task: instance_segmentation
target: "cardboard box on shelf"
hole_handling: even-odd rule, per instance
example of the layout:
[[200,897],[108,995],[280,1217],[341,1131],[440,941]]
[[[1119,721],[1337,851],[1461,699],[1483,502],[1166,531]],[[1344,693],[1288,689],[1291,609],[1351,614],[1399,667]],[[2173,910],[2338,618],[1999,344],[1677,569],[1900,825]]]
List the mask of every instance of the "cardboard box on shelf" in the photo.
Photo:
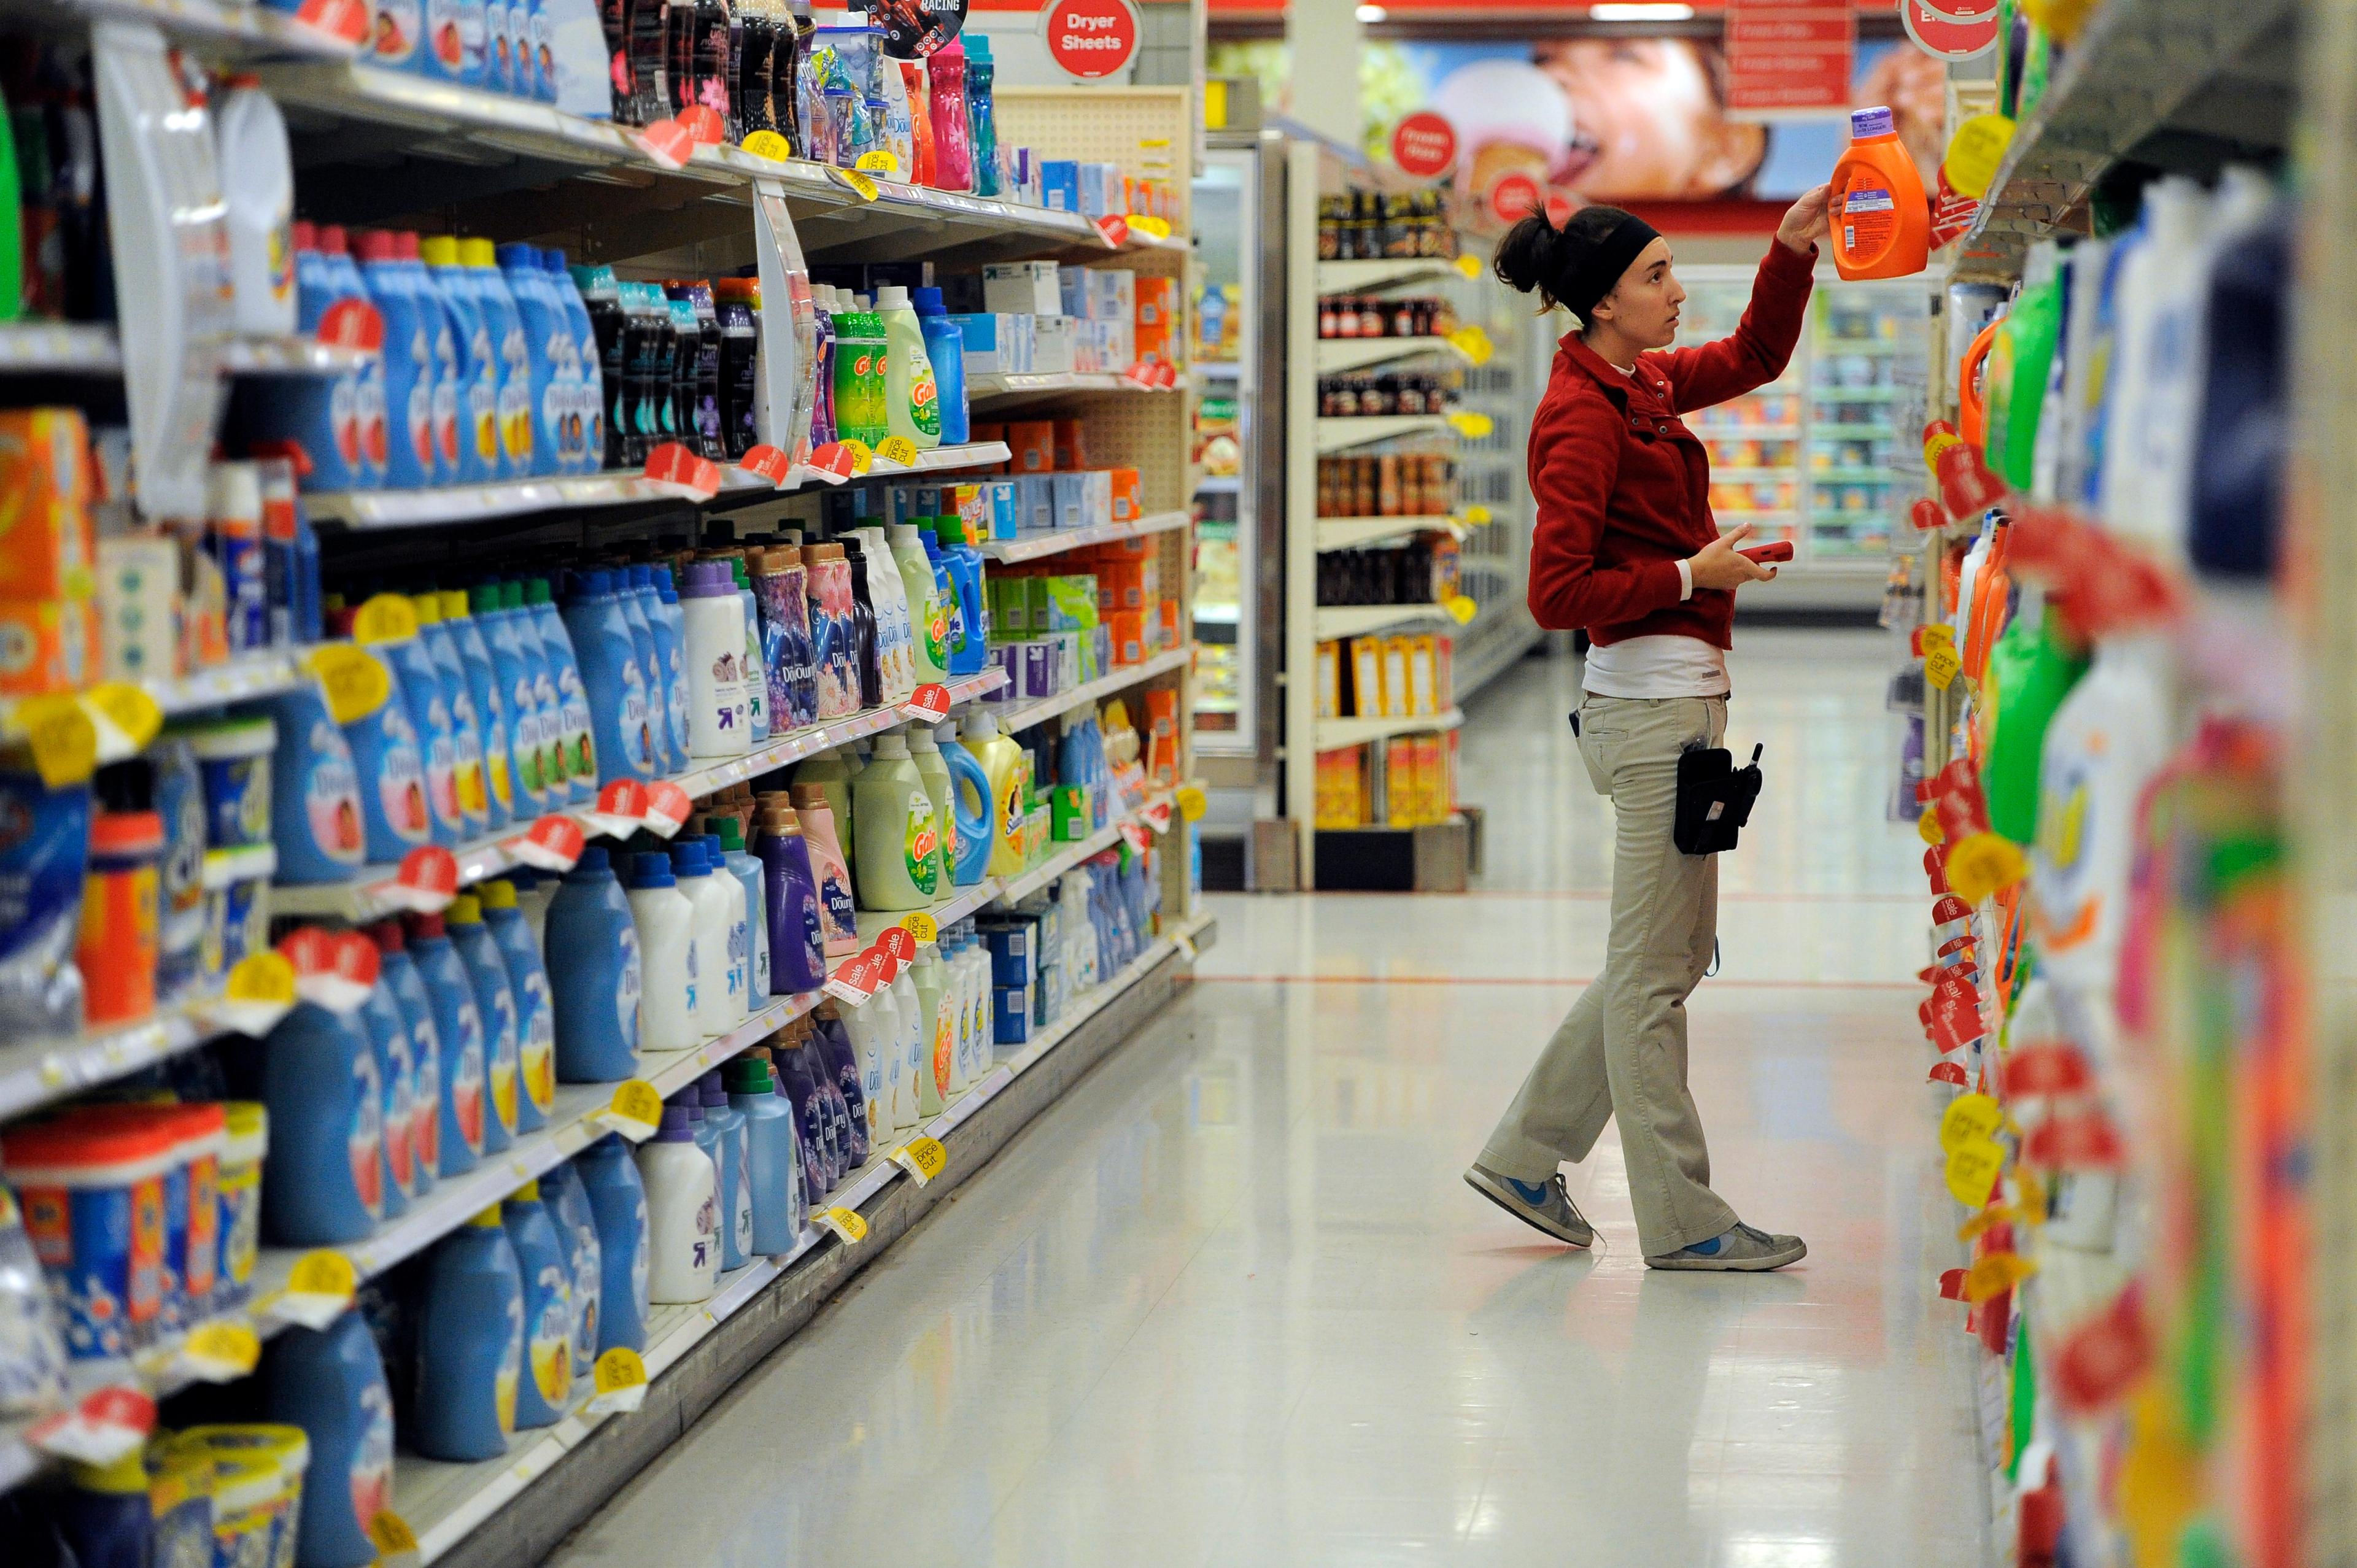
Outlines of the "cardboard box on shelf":
[[986,264],[983,270],[985,301],[989,311],[1029,316],[1055,316],[1061,312],[1062,297],[1058,262],[1035,260]]

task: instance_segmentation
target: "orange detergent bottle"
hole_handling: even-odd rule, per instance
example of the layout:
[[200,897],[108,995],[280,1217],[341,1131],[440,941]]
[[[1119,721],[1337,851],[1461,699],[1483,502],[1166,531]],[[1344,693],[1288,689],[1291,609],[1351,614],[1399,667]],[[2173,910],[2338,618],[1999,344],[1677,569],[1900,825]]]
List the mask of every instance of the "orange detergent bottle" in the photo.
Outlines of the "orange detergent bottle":
[[1929,252],[1930,212],[1919,173],[1896,132],[1890,108],[1879,106],[1852,112],[1853,141],[1835,166],[1829,199],[1834,260],[1843,279],[1891,278],[1913,274],[1924,269]]

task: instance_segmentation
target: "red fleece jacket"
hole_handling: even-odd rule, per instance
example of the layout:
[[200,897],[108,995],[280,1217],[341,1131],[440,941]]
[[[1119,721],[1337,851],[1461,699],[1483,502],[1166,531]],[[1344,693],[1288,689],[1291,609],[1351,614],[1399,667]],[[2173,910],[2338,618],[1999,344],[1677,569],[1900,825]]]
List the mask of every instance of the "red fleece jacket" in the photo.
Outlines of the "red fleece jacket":
[[1542,628],[1586,630],[1597,645],[1652,634],[1684,634],[1729,648],[1734,592],[1698,588],[1683,603],[1677,563],[1708,545],[1718,534],[1708,503],[1709,467],[1706,449],[1678,415],[1739,395],[1775,380],[1785,370],[1803,323],[1814,262],[1772,242],[1756,274],[1750,302],[1734,335],[1715,343],[1641,355],[1632,377],[1620,371],[1571,334],[1562,338],[1549,383],[1533,419],[1526,466],[1536,505],[1527,604]]

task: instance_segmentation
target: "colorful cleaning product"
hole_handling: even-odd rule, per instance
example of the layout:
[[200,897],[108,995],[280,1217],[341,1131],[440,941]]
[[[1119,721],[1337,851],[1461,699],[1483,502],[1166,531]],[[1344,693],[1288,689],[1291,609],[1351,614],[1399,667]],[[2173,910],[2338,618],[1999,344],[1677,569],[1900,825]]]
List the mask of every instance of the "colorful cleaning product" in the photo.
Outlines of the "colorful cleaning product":
[[628,897],[642,967],[641,1041],[643,1049],[662,1051],[684,1049],[699,1044],[703,1036],[697,1026],[698,950],[694,940],[694,910],[686,895],[679,890],[668,853],[642,853],[632,855]]
[[504,718],[507,745],[507,774],[516,819],[534,818],[569,797],[560,782],[552,779],[550,767],[554,755],[550,716],[544,713],[537,689],[539,677],[523,651],[516,621],[521,611],[505,607],[499,584],[480,584],[470,592],[472,619],[489,664],[489,679],[496,693],[498,710]]
[[556,1079],[554,1008],[543,957],[521,907],[513,883],[505,879],[491,879],[477,886],[482,919],[504,963],[518,1013],[518,1077],[517,1123],[520,1131],[538,1131],[554,1112]]
[[668,699],[649,607],[660,612],[643,566],[614,567],[609,575],[616,603],[630,637],[636,665],[646,683],[644,725],[651,776],[659,778],[686,768],[684,754],[674,756],[672,746]]
[[439,366],[436,358],[436,331],[441,321],[437,302],[421,302],[414,276],[400,259],[394,235],[389,231],[360,231],[357,239],[361,271],[370,299],[383,320],[383,387],[387,404],[388,441],[385,483],[394,489],[422,489],[441,480],[433,406]]
[[635,1156],[645,1189],[649,1236],[649,1299],[655,1304],[691,1304],[708,1300],[716,1290],[721,1253],[717,1208],[717,1176],[712,1161],[695,1144],[687,1108],[672,1103],[664,1108],[661,1129],[637,1150]]
[[914,683],[939,683],[947,678],[947,655],[950,638],[949,609],[942,598],[932,557],[926,552],[920,532],[913,523],[888,524],[886,532],[893,561],[899,570],[902,592],[911,618]]
[[701,560],[688,565],[686,585],[680,590],[684,626],[684,647],[691,753],[697,759],[724,758],[742,754],[749,746],[750,715],[743,667],[748,639],[743,607],[726,563]]
[[475,997],[483,1032],[490,1113],[483,1122],[485,1153],[503,1152],[518,1133],[535,1130],[544,1122],[545,1108],[532,1106],[527,1116],[521,1083],[521,1012],[509,979],[505,959],[482,918],[480,900],[472,891],[458,894],[442,917],[445,935],[462,962]]
[[762,1256],[780,1256],[792,1250],[807,1222],[802,1164],[791,1108],[776,1094],[770,1063],[756,1055],[731,1061],[722,1070],[731,1107],[745,1115],[746,1168],[752,1207],[751,1252]]
[[431,416],[436,482],[454,483],[462,480],[461,413],[467,395],[459,327],[440,287],[424,261],[420,235],[402,230],[393,234],[394,252],[431,342]]
[[[430,1003],[436,1035],[441,1045],[442,1105],[439,1176],[447,1178],[472,1169],[490,1144],[490,1133],[487,1105],[491,1063],[485,1023],[468,969],[447,936],[441,915],[410,915],[404,922],[404,945]],[[497,1146],[507,1146],[504,1134]]]
[[413,1075],[411,1143],[417,1169],[416,1192],[429,1190],[442,1174],[442,1126],[447,1114],[442,1046],[430,995],[408,952],[399,920],[388,919],[369,927],[366,933],[379,949],[380,978],[398,1008],[408,1045]]
[[650,688],[610,571],[594,570],[576,575],[564,611],[564,621],[573,658],[577,660],[591,720],[600,783],[624,779],[649,780],[657,777],[649,707]]
[[855,848],[858,897],[863,908],[902,910],[926,908],[940,896],[943,886],[940,836],[932,799],[910,756],[906,737],[897,730],[877,736],[873,757],[853,784],[857,817]]
[[[823,787],[796,782],[790,794],[802,833],[816,886],[823,946],[827,958],[845,956],[858,950],[854,890],[848,860],[841,845],[833,808]],[[847,804],[849,796],[846,779],[842,789]]]
[[470,237],[457,242],[458,259],[482,314],[496,370],[495,413],[502,478],[517,479],[555,472],[554,454],[542,455],[534,440],[537,395],[531,354],[522,316],[498,264],[495,244],[487,238]]
[[687,694],[683,666],[683,620],[667,566],[631,566],[631,580],[652,640],[656,690],[650,703],[658,722],[654,726],[665,755],[663,774],[685,772],[692,767]]
[[767,1006],[772,993],[771,978],[772,953],[762,863],[745,850],[737,818],[726,816],[715,824],[716,843],[722,869],[736,878],[745,899],[746,944],[744,1003],[748,1015]]
[[821,1058],[831,1075],[835,1097],[842,1102],[846,1118],[845,1159],[855,1168],[871,1157],[867,1139],[868,1122],[861,1065],[843,1009],[831,999],[822,1001],[813,1015],[813,1030],[818,1039]]
[[936,739],[934,726],[913,723],[903,732],[911,759],[932,803],[942,872],[937,886],[944,894],[954,881],[952,874],[963,848],[953,808],[952,783],[949,767]]
[[916,983],[914,962],[897,964],[888,982],[888,997],[896,1010],[900,1039],[899,1075],[893,1100],[895,1131],[912,1131],[922,1118],[921,1081],[930,1070],[930,1020],[923,1012],[921,996]]
[[909,972],[917,994],[917,1024],[921,1045],[921,1058],[917,1075],[920,1117],[928,1118],[940,1114],[949,1091],[956,1036],[956,1013],[944,1004],[948,992],[948,976],[936,944],[921,944]]
[[740,1268],[751,1259],[753,1244],[753,1215],[749,1173],[747,1159],[747,1118],[733,1106],[724,1085],[722,1071],[716,1069],[703,1075],[697,1085],[705,1126],[711,1133],[717,1154],[716,1165],[724,1270]]
[[[575,341],[574,366],[578,384],[572,418],[578,423],[576,472],[594,473],[607,466],[608,439],[605,341],[588,307],[577,278],[578,269],[568,268],[565,252],[552,249],[541,252],[551,294],[565,312]],[[550,8],[562,13],[557,20],[561,38],[569,27],[594,38],[599,32],[594,14],[576,19],[576,13],[595,13],[589,0],[546,0]],[[603,92],[601,81],[591,85],[591,91]],[[610,287],[610,269],[604,270]]]
[[822,988],[826,979],[824,941],[816,876],[798,813],[782,802],[774,802],[762,809],[755,842],[770,956],[770,995],[800,994]]
[[551,776],[552,805],[556,804],[555,779],[560,777],[571,800],[576,805],[594,802],[599,789],[599,765],[588,703],[569,636],[552,599],[547,580],[534,577],[522,584],[510,583],[502,590],[503,604],[523,609],[517,623],[520,643],[529,662],[533,660],[535,636],[539,664],[536,689],[546,724],[554,723],[554,743],[557,767]]
[[382,1216],[386,1174],[382,1144],[383,1095],[374,1049],[359,1004],[340,1013],[304,999],[272,1030],[264,1060],[264,1099],[274,1132],[271,1155],[264,1169],[263,1206],[264,1235],[274,1245],[317,1246],[363,1240]]
[[952,679],[978,673],[988,661],[988,627],[984,562],[980,550],[964,539],[963,520],[952,515],[940,518],[936,532],[941,553],[941,574],[948,579],[949,590],[943,603],[951,617],[946,668]]
[[[436,821],[432,806],[425,768],[425,746],[413,718],[413,709],[403,685],[398,664],[377,650],[373,653],[387,677],[388,697],[382,704],[340,724],[358,778],[365,861],[370,864],[397,864],[409,850],[434,842]],[[299,767],[281,771],[300,772]]]
[[344,881],[366,861],[368,846],[360,776],[347,735],[333,721],[317,682],[307,679],[260,704],[284,741],[271,768],[271,834],[277,859],[276,880],[286,885],[314,885]]
[[1930,239],[1930,209],[1913,157],[1899,137],[1890,108],[1878,106],[1851,113],[1851,143],[1835,163],[1829,193],[1833,257],[1844,279],[1902,277],[1921,272],[1927,263]]
[[1028,860],[1023,845],[1026,803],[1031,775],[1028,755],[1020,746],[999,731],[994,717],[985,711],[975,711],[968,715],[961,735],[988,780],[992,816],[990,833],[992,847],[987,874],[1001,876],[1019,875],[1027,867]]
[[877,317],[886,339],[886,413],[888,435],[908,439],[920,450],[930,450],[942,445],[941,392],[927,349],[926,337],[906,287],[884,285],[877,293]]
[[560,1162],[540,1179],[543,1200],[555,1227],[572,1280],[572,1328],[571,1371],[576,1380],[591,1371],[597,1355],[602,1290],[602,1255],[594,1209],[575,1162]]
[[956,835],[956,851],[952,870],[952,884],[959,887],[976,886],[986,876],[995,844],[993,793],[990,779],[973,753],[956,738],[956,725],[946,721],[933,728],[936,752],[948,774],[950,814]]
[[599,1315],[597,1348],[599,1354],[616,1348],[643,1350],[650,1302],[649,1220],[644,1186],[630,1147],[617,1134],[609,1133],[591,1144],[574,1162],[597,1226],[600,1263]]
[[789,1031],[775,1036],[770,1049],[777,1094],[793,1116],[806,1202],[820,1203],[840,1179],[839,1152],[827,1104]]
[[921,286],[911,291],[914,313],[920,328],[925,355],[934,378],[939,426],[938,444],[950,446],[963,445],[969,440],[969,410],[963,366],[963,329],[949,317],[941,288]]
[[411,724],[423,757],[425,802],[430,815],[433,842],[455,848],[471,830],[458,793],[457,774],[459,749],[447,693],[430,650],[418,636],[411,634],[371,645],[371,651],[390,664],[398,675],[397,688],[408,704]]
[[263,1369],[264,1414],[272,1422],[301,1428],[308,1444],[308,1462],[304,1473],[304,1503],[294,1524],[293,1558],[296,1568],[368,1568],[378,1557],[370,1531],[379,1514],[392,1506],[394,1446],[393,1404],[378,1347],[361,1312],[348,1308],[321,1331],[290,1326],[270,1342]]
[[418,642],[431,660],[449,718],[454,752],[453,788],[470,834],[507,826],[508,811],[496,806],[488,787],[485,768],[486,739],[467,673],[455,641],[442,624],[442,602],[440,594],[432,592],[412,596],[418,626]]
[[529,820],[531,807],[520,794],[512,767],[511,715],[488,649],[465,592],[447,589],[438,596],[442,631],[456,652],[480,734],[485,799],[494,832],[511,822]]
[[545,474],[573,473],[580,470],[581,425],[576,410],[580,383],[573,324],[561,300],[552,291],[538,251],[526,243],[510,243],[495,246],[495,263],[516,311],[525,348],[534,470]]
[[552,1425],[565,1413],[574,1376],[571,1359],[574,1338],[573,1271],[553,1219],[541,1197],[541,1184],[537,1180],[524,1182],[502,1203],[502,1220],[516,1258],[522,1292],[525,1351],[522,1376],[519,1379],[514,1420],[516,1427],[526,1429]]
[[742,948],[745,926],[741,887],[708,857],[706,844],[700,836],[673,843],[670,854],[678,886],[692,907],[692,965],[698,977],[693,1024],[700,1037],[708,1038],[730,1030],[744,1020]]
[[416,1114],[416,1074],[407,1029],[380,961],[380,972],[362,1004],[362,1015],[373,1052],[382,1095],[381,1144],[385,1170],[382,1214],[389,1219],[405,1212],[410,1199],[420,1192],[415,1140]]
[[725,559],[740,605],[745,630],[745,650],[737,667],[747,708],[747,734],[748,749],[765,744],[770,735],[769,703],[759,605],[751,590],[750,579],[743,556],[733,554]]
[[427,236],[420,240],[420,257],[453,330],[455,356],[448,367],[456,375],[458,442],[457,479],[466,484],[489,483],[503,478],[504,468],[500,435],[500,364],[493,322],[485,314],[479,295],[461,258],[460,242],[452,236]]
[[[12,1187],[36,1231],[54,1308],[69,1355],[77,1361],[125,1357],[153,1334],[163,1309],[165,1181],[178,1163],[170,1130],[153,1122],[101,1122],[68,1114],[46,1122],[22,1122],[0,1134],[0,1159],[5,1159]],[[336,1210],[324,1219],[348,1221],[350,1216]],[[356,1186],[351,1208],[358,1212]]]
[[1992,471],[2012,488],[2026,494],[2031,487],[2041,410],[2060,325],[2063,292],[2057,276],[2057,258],[2054,244],[2048,242],[2033,247],[2025,264],[2024,282],[2011,310],[1997,322],[1987,360],[1986,459]]
[[611,870],[604,845],[592,843],[565,875],[548,910],[545,945],[555,1021],[555,1069],[559,1082],[613,1082],[635,1076],[639,1068],[641,962],[629,901]]
[[1981,780],[1992,830],[2028,848],[2039,835],[2040,760],[2046,733],[2057,710],[2086,669],[2085,660],[2065,641],[2058,615],[2050,606],[2042,616],[2018,615],[1994,647],[1983,679],[1979,714],[1983,730],[1980,756]]
[[411,1393],[411,1444],[422,1456],[451,1463],[471,1463],[503,1456],[513,1431],[526,1344],[525,1308],[521,1267],[496,1203],[480,1211],[435,1248],[428,1260],[415,1316],[414,1382]]

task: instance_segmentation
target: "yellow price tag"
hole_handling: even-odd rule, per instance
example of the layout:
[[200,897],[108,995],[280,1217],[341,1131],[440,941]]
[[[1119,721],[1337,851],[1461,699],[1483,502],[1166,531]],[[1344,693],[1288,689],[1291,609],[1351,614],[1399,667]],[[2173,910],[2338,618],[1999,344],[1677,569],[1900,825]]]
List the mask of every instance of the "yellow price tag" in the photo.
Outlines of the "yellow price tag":
[[1946,691],[1961,672],[1962,660],[1952,648],[1943,647],[1928,650],[1925,660],[1925,678],[1936,690]]
[[1447,414],[1448,423],[1456,433],[1465,439],[1479,440],[1491,435],[1495,426],[1491,416],[1476,412],[1456,411]]
[[853,472],[857,475],[864,475],[869,472],[873,466],[875,453],[865,443],[856,439],[845,439],[838,444],[849,453],[852,459]]
[[1940,823],[1936,807],[1927,805],[1919,817],[1918,826],[1919,837],[1928,844],[1937,845],[1944,842],[1944,832]]
[[1485,330],[1478,325],[1466,325],[1458,328],[1448,335],[1448,340],[1475,367],[1485,365],[1494,355],[1494,346]]
[[1190,822],[1201,821],[1209,807],[1206,793],[1199,785],[1188,784],[1182,786],[1175,792],[1174,802],[1182,818]]
[[1144,233],[1158,241],[1169,239],[1172,231],[1169,222],[1161,217],[1149,215],[1129,215],[1126,219],[1127,227],[1134,233]]
[[897,157],[888,149],[875,149],[859,156],[856,162],[856,169],[890,176],[898,171]]
[[1928,622],[1920,628],[1921,642],[1926,653],[1940,648],[1953,649],[1954,644],[1954,629],[1943,622]]
[[595,1389],[601,1395],[634,1387],[643,1387],[649,1382],[649,1376],[640,1353],[627,1347],[615,1347],[598,1357],[594,1364],[593,1376]]
[[2022,1218],[2018,1210],[2007,1205],[1995,1205],[1974,1214],[1959,1229],[1957,1234],[1959,1241],[1968,1243],[1998,1224],[2016,1222]]
[[296,999],[296,977],[293,964],[280,953],[267,950],[248,955],[230,970],[226,984],[226,997],[232,1002],[291,1007]]
[[878,199],[880,191],[874,179],[864,171],[835,168],[830,172],[864,201],[872,202]]
[[341,1252],[322,1249],[307,1252],[296,1262],[289,1276],[287,1294],[350,1299],[357,1286],[357,1273],[350,1260]]
[[107,682],[89,692],[81,699],[83,705],[125,736],[133,752],[145,748],[161,728],[164,714],[156,700],[142,688],[124,682]]
[[44,783],[54,789],[88,780],[96,766],[97,736],[90,715],[73,697],[44,696],[26,700],[17,706],[16,721],[31,747],[36,767]]
[[1467,279],[1478,278],[1482,271],[1482,265],[1480,259],[1469,253],[1459,255],[1455,261],[1454,264],[1457,271]]
[[598,1113],[598,1119],[636,1143],[651,1135],[661,1125],[663,1103],[660,1091],[644,1079],[632,1079],[618,1086],[607,1110]]
[[909,913],[899,921],[899,925],[907,931],[920,944],[934,942],[938,940],[938,926],[933,917],[927,911],[920,910]]
[[1943,1150],[1952,1152],[1965,1142],[1988,1139],[2003,1122],[2003,1110],[1991,1096],[1969,1092],[1952,1101],[1943,1116],[1939,1135]]
[[1960,897],[1975,906],[1994,894],[2022,880],[2028,875],[2028,863],[2021,850],[2009,840],[1991,832],[1971,834],[1952,847],[1944,871],[1952,888]]
[[864,1217],[853,1209],[837,1206],[825,1208],[819,1216],[820,1222],[835,1234],[845,1246],[848,1246],[864,1239],[867,1233],[868,1228]]
[[258,1337],[249,1326],[233,1323],[212,1323],[199,1326],[188,1335],[181,1350],[185,1359],[198,1366],[199,1377],[221,1383],[249,1374],[259,1361],[260,1347]]
[[1469,596],[1459,594],[1442,601],[1443,607],[1453,619],[1461,625],[1469,624],[1478,612],[1478,604]]
[[1998,113],[1975,115],[1959,124],[1947,147],[1942,165],[1951,188],[1960,195],[1977,200],[1986,195],[2015,133],[2015,121]]
[[1972,1264],[1965,1276],[1964,1287],[1967,1300],[1975,1305],[2006,1292],[2038,1271],[2034,1262],[2017,1253],[2007,1251],[1992,1253]]
[[946,1168],[948,1151],[940,1141],[929,1136],[920,1136],[892,1155],[893,1161],[904,1167],[920,1187],[928,1184]]
[[1468,527],[1478,527],[1492,521],[1492,512],[1485,506],[1477,504],[1466,508],[1460,519]]
[[406,596],[382,593],[370,598],[356,612],[353,624],[355,639],[364,645],[403,640],[417,636],[418,623],[415,607]]
[[1955,1200],[1968,1208],[1976,1210],[1986,1206],[2003,1167],[2005,1155],[2001,1146],[1989,1138],[1970,1139],[1949,1151],[1944,1174],[1947,1187]]
[[389,1564],[404,1557],[414,1558],[420,1549],[413,1529],[396,1513],[390,1509],[380,1510],[370,1523],[366,1534],[378,1552],[378,1564]]
[[779,161],[791,159],[791,147],[786,138],[775,131],[760,130],[748,136],[741,145],[742,150],[751,156]]
[[391,698],[391,678],[383,662],[360,647],[334,645],[316,650],[306,657],[305,666],[318,682],[331,717],[340,725],[356,723],[378,712]]
[[1936,477],[1938,460],[1946,449],[1960,444],[1960,437],[1946,430],[1934,430],[1924,441],[1922,453],[1927,469]]
[[875,457],[906,467],[913,467],[918,459],[918,449],[913,442],[906,437],[893,436],[888,438],[876,448]]

